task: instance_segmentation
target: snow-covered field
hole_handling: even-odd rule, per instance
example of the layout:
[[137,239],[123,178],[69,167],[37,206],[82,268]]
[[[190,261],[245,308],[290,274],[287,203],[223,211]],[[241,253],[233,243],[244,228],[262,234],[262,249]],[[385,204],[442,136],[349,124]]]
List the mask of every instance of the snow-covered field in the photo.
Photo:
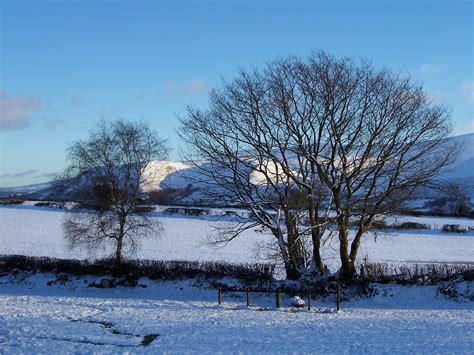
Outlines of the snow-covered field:
[[[370,262],[387,262],[397,264],[408,262],[431,263],[474,263],[474,233],[456,234],[440,232],[442,224],[459,224],[464,227],[474,227],[474,220],[453,218],[413,217],[403,217],[398,220],[408,220],[430,225],[434,229],[420,231],[412,230],[399,231],[389,234],[379,233],[376,239],[369,234],[364,238],[359,255],[361,259],[367,255]],[[271,236],[250,230],[224,247],[217,249],[203,243],[209,235],[215,232],[214,227],[224,225],[231,222],[209,220],[209,217],[187,217],[180,215],[169,215],[157,212],[155,217],[161,221],[163,228],[161,235],[145,240],[135,256],[143,259],[184,260],[242,262],[262,262],[256,256],[256,243],[273,240]],[[87,258],[90,254],[85,250],[69,250],[63,237],[62,225],[64,214],[63,210],[30,206],[18,206],[14,207],[0,207],[0,254],[17,254],[63,258]],[[323,252],[326,262],[333,271],[338,267],[338,251],[337,240],[325,245]],[[102,257],[108,252],[104,250],[96,250],[93,257]]]
[[[313,310],[289,308],[289,298],[283,298],[283,307],[279,309],[273,307],[274,298],[265,296],[253,297],[250,309],[244,306],[244,300],[225,294],[223,306],[217,306],[215,291],[192,287],[188,282],[152,282],[146,279],[140,281],[146,288],[95,289],[81,286],[79,279],[65,286],[45,286],[52,275],[44,274],[33,276],[20,283],[6,282],[6,277],[0,277],[0,353],[12,354],[25,353],[125,353],[161,353],[165,352],[180,353],[350,353],[358,354],[373,353],[427,353],[459,353],[472,354],[474,347],[474,312],[472,303],[459,303],[436,296],[435,287],[427,286],[419,287],[384,286],[380,295],[370,299],[343,302],[341,311],[335,312],[333,299],[313,301]],[[148,346],[141,345],[146,335],[158,335]]]
[[[140,283],[148,287],[100,289],[87,287],[88,282],[80,278],[71,280],[64,285],[46,286],[56,276],[49,274],[28,275],[23,279],[21,275],[0,275],[0,353],[125,353],[160,353],[164,352],[221,353],[247,352],[284,353],[474,353],[474,306],[472,302],[456,302],[437,294],[435,286],[378,286],[381,292],[373,298],[343,302],[341,311],[335,312],[334,299],[314,300],[312,311],[291,309],[289,297],[283,297],[283,308],[275,309],[273,296],[252,296],[252,306],[247,308],[241,294],[232,295],[224,294],[224,305],[217,306],[215,290],[194,287],[192,281],[170,282],[156,282],[141,278]],[[474,263],[474,232],[459,235],[440,232],[442,224],[454,223],[465,227],[474,226],[474,220],[464,219],[403,217],[399,220],[429,224],[431,229],[419,231],[405,230],[388,235],[380,233],[375,241],[372,235],[365,237],[359,256],[368,255],[369,260],[402,264],[408,262],[435,263]],[[254,243],[271,238],[256,231],[248,231],[225,247],[217,250],[202,243],[215,227],[231,222],[214,221],[209,217],[187,217],[156,212],[156,217],[164,224],[161,236],[144,241],[135,257],[148,259],[219,260],[230,262],[256,262]],[[0,254],[18,254],[67,258],[88,258],[86,250],[69,250],[64,240],[61,225],[65,214],[62,210],[24,205],[11,207],[0,207]],[[325,246],[324,253],[327,262],[333,270],[337,267],[337,247]],[[94,257],[105,256],[106,251],[98,250]]]

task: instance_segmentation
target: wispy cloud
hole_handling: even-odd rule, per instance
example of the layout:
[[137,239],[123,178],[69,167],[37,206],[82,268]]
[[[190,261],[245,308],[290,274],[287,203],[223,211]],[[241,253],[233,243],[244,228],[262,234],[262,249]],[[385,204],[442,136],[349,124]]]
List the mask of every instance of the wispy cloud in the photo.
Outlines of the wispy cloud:
[[55,178],[58,174],[57,172],[49,172],[43,173],[41,172],[37,169],[31,169],[16,173],[8,173],[0,175],[0,179],[13,178],[21,178],[25,177],[40,178],[46,178],[51,179]]
[[31,114],[41,106],[41,102],[37,98],[26,96],[10,96],[4,91],[0,91],[0,130],[7,130],[24,129],[31,123]]
[[445,68],[441,65],[425,63],[426,64],[423,64],[418,68],[412,71],[412,74],[424,76],[429,76],[438,74],[444,71]]
[[0,177],[0,179],[9,178],[15,178],[31,176],[36,174],[39,173],[39,170],[35,169],[31,169],[17,173],[12,173],[2,174]]
[[59,174],[58,172],[52,172],[48,173],[41,173],[34,176],[32,177],[35,178],[43,178],[52,179],[56,178]]
[[176,95],[187,96],[192,95],[205,94],[208,92],[209,88],[205,81],[201,79],[193,79],[185,83],[181,83],[173,81],[169,81],[165,82],[161,90],[164,95],[169,96]]

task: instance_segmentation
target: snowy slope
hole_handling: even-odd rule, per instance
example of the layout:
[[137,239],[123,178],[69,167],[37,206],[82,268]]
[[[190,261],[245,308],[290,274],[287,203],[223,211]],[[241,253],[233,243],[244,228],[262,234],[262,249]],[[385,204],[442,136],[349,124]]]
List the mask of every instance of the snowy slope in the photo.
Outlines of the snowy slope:
[[460,149],[458,159],[454,166],[450,168],[445,172],[442,175],[443,178],[456,180],[469,180],[474,184],[474,133],[452,137],[448,142],[455,143]]
[[[184,163],[168,161],[154,161],[149,166],[147,173],[153,177],[151,182],[142,188],[147,191],[155,190],[178,189],[192,189],[196,191],[193,194],[180,201],[173,201],[173,203],[198,201],[201,197],[199,191],[202,187],[195,181],[198,180],[199,174],[196,169]],[[474,133],[454,137],[447,140],[447,144],[451,145],[454,143],[460,147],[460,153],[458,161],[451,167],[440,175],[440,178],[453,182],[461,184],[466,192],[470,193],[474,198]],[[23,195],[29,198],[50,199],[67,198],[67,196],[53,196],[49,183],[13,188],[0,188],[0,197],[10,195]]]
[[17,195],[24,195],[33,193],[39,191],[43,190],[47,190],[51,185],[51,182],[45,182],[47,183],[42,183],[22,186],[16,187],[4,188],[0,188],[0,197],[6,196]]

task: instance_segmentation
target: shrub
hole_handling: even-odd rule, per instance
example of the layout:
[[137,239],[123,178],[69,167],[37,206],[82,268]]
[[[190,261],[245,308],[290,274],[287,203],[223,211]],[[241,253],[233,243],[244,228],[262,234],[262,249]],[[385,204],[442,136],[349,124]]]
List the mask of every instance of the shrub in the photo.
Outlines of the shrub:
[[474,267],[471,265],[455,264],[408,264],[397,266],[391,265],[384,263],[369,263],[366,257],[360,267],[361,271],[359,277],[365,281],[385,283],[393,282],[403,284],[408,284],[433,283],[456,277],[462,276],[466,280],[474,274]]
[[371,225],[371,228],[376,229],[387,229],[388,226],[384,220],[374,220]]
[[34,206],[41,207],[59,208],[64,208],[64,203],[60,202],[38,202],[34,204]]
[[133,213],[149,213],[154,211],[154,206],[148,206],[140,205],[142,206],[137,206],[133,209]]
[[243,280],[250,281],[260,281],[272,279],[275,266],[271,264],[252,264],[248,263],[242,264],[235,264],[219,262],[177,261],[143,260],[125,260],[118,268],[111,259],[104,259],[91,262],[86,260],[66,259],[60,259],[45,257],[36,257],[20,255],[9,255],[7,256],[0,256],[0,272],[7,272],[17,269],[27,271],[58,272],[69,273],[77,275],[132,275],[135,277],[148,277],[151,279],[166,279],[171,280],[196,277],[201,276],[222,278],[223,277],[232,277]]
[[15,205],[22,204],[24,201],[20,199],[17,199],[7,198],[5,199],[0,199],[0,204],[3,205]]
[[462,227],[458,224],[446,224],[442,226],[442,231],[452,233],[464,233],[468,231],[468,228],[464,228]]
[[403,222],[400,224],[398,224],[386,226],[390,229],[394,229],[401,230],[406,229],[417,230],[430,229],[430,225],[414,222]]
[[170,207],[164,209],[164,213],[173,214],[180,214],[193,216],[206,215],[210,214],[210,210],[208,209],[194,208],[184,208]]

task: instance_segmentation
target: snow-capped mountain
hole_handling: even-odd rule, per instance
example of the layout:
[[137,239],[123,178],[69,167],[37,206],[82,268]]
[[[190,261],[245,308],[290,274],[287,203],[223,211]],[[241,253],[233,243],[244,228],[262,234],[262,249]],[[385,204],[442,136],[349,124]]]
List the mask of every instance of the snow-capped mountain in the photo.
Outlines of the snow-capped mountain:
[[[155,161],[149,164],[148,172],[154,177],[142,188],[146,191],[150,191],[161,192],[173,197],[170,202],[176,203],[183,202],[192,202],[198,200],[200,196],[199,192],[200,188],[197,177],[199,174],[196,169],[187,164],[178,162],[168,161]],[[459,155],[456,163],[440,175],[441,179],[461,185],[464,191],[474,197],[474,133],[449,138],[446,142],[450,145],[454,143],[460,148]],[[62,196],[54,196],[51,187],[51,182],[46,183],[10,188],[0,188],[0,197],[11,196],[16,196],[25,198],[46,199],[56,199]]]

